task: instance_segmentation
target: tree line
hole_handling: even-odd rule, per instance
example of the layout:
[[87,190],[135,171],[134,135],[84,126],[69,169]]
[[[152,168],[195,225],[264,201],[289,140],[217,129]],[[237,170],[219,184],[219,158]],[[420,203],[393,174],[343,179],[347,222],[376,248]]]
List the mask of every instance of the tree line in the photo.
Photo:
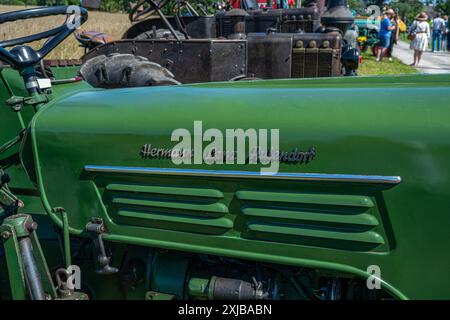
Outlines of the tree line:
[[355,10],[360,14],[364,15],[364,10],[370,5],[376,5],[381,8],[388,7],[394,9],[398,13],[399,17],[409,23],[415,19],[416,15],[425,10],[427,5],[433,6],[435,11],[443,14],[450,15],[450,0],[367,0],[363,1],[359,0],[348,0],[349,7]]
[[[80,4],[80,0],[0,0],[0,5],[10,5],[33,6],[42,6],[65,5],[76,5]],[[102,0],[100,8],[101,11],[112,12],[128,12],[130,9],[130,3],[135,3],[139,0]],[[195,0],[191,2],[200,2],[205,5],[211,5],[216,0],[209,0],[195,1]],[[171,0],[171,2],[176,2],[176,0]]]
[[[34,6],[43,6],[66,5],[76,5],[80,4],[80,0],[0,0],[0,5],[11,5]],[[134,2],[137,0],[102,0],[100,10],[110,12],[129,11],[129,2]]]
[[[450,0],[368,0],[364,1],[358,0],[347,0],[350,8],[360,11],[366,9],[361,6],[373,4],[377,5],[381,8],[388,6],[396,10],[401,18],[411,22],[419,12],[423,11],[426,5],[432,5],[441,13],[450,15]],[[49,6],[50,5],[75,5],[81,2],[78,0],[0,0],[0,4],[7,5]],[[102,0],[100,10],[110,12],[126,12],[130,10],[129,3],[132,2],[136,2],[139,0]],[[219,0],[205,0],[197,1],[193,0],[191,3],[200,2],[206,5],[210,5]],[[303,0],[305,3],[307,0]]]

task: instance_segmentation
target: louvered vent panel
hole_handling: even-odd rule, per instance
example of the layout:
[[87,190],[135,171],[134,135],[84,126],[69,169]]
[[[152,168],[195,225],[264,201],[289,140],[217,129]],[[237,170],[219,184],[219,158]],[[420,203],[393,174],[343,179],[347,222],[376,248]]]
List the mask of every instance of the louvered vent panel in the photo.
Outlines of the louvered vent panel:
[[143,185],[122,184],[108,184],[106,188],[105,197],[115,223],[181,231],[206,234],[222,234],[229,230],[233,227],[233,220],[226,216],[229,212],[227,206],[219,201],[225,197],[223,193],[217,189],[195,188]]
[[240,210],[245,222],[245,229],[241,236],[250,239],[334,248],[359,251],[371,250],[385,243],[385,239],[378,230],[380,225],[379,221],[372,212],[376,209],[376,205],[370,197],[355,195],[316,194],[242,190],[236,192],[236,198],[241,201]]

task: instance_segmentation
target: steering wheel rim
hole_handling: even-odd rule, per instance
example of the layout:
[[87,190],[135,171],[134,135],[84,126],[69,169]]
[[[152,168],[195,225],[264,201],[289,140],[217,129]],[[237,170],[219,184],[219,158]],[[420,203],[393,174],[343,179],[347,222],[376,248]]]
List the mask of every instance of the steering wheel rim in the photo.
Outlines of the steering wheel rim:
[[[149,7],[138,13],[137,11],[140,6],[141,6],[148,2],[145,0],[141,0],[132,8],[129,14],[129,20],[132,22],[138,22],[145,18],[154,15],[155,11],[152,6]],[[158,8],[161,9],[166,5],[169,0],[160,0],[157,4]]]
[[[6,62],[17,69],[25,68],[32,65],[35,65],[71,34],[76,30],[76,27],[82,25],[88,19],[88,13],[86,9],[78,6],[56,6],[54,7],[43,7],[21,10],[0,14],[0,25],[7,22],[12,22],[20,20],[58,15],[66,15],[67,17],[65,21],[62,25],[52,29],[32,35],[8,40],[0,41],[0,59]],[[48,39],[39,50],[34,50],[26,46],[20,46],[28,48],[32,54],[29,59],[25,59],[14,53],[14,49],[19,48],[18,46],[10,50],[4,48],[8,47],[21,45],[43,39]]]

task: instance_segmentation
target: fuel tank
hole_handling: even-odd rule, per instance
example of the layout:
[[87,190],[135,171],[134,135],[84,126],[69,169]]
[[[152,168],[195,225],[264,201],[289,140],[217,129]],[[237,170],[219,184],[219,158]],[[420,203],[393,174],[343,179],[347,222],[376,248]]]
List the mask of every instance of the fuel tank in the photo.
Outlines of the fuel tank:
[[[450,257],[448,253],[450,216],[450,75],[404,76],[282,80],[204,84],[166,87],[89,90],[58,99],[40,110],[32,122],[22,149],[22,162],[39,189],[44,206],[55,223],[61,226],[61,219],[51,208],[64,207],[68,214],[71,234],[84,236],[86,224],[93,218],[103,219],[107,229],[106,240],[162,248],[333,270],[366,278],[369,266],[379,266],[384,287],[398,298],[415,298],[450,297],[449,280]],[[261,169],[269,166],[259,163],[209,164],[205,163],[175,164],[168,154],[180,141],[171,138],[181,132],[190,133],[194,159],[212,140],[208,133],[225,133],[227,129],[255,130],[258,134],[279,132],[279,170],[261,176]],[[429,261],[440,261],[433,266]]]

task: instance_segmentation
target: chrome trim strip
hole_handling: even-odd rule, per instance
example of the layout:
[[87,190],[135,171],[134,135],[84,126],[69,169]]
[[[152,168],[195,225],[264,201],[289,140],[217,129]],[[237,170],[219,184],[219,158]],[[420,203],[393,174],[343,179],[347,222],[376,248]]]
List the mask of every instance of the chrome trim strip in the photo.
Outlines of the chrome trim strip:
[[180,169],[170,168],[158,168],[136,167],[110,166],[86,165],[83,169],[88,172],[105,173],[122,173],[137,174],[160,175],[183,176],[210,177],[233,178],[244,178],[267,179],[288,180],[311,181],[345,182],[364,183],[391,184],[399,184],[403,179],[399,176],[360,175],[342,174],[301,173],[279,173],[272,175],[261,175],[260,172],[233,171],[217,170]]

